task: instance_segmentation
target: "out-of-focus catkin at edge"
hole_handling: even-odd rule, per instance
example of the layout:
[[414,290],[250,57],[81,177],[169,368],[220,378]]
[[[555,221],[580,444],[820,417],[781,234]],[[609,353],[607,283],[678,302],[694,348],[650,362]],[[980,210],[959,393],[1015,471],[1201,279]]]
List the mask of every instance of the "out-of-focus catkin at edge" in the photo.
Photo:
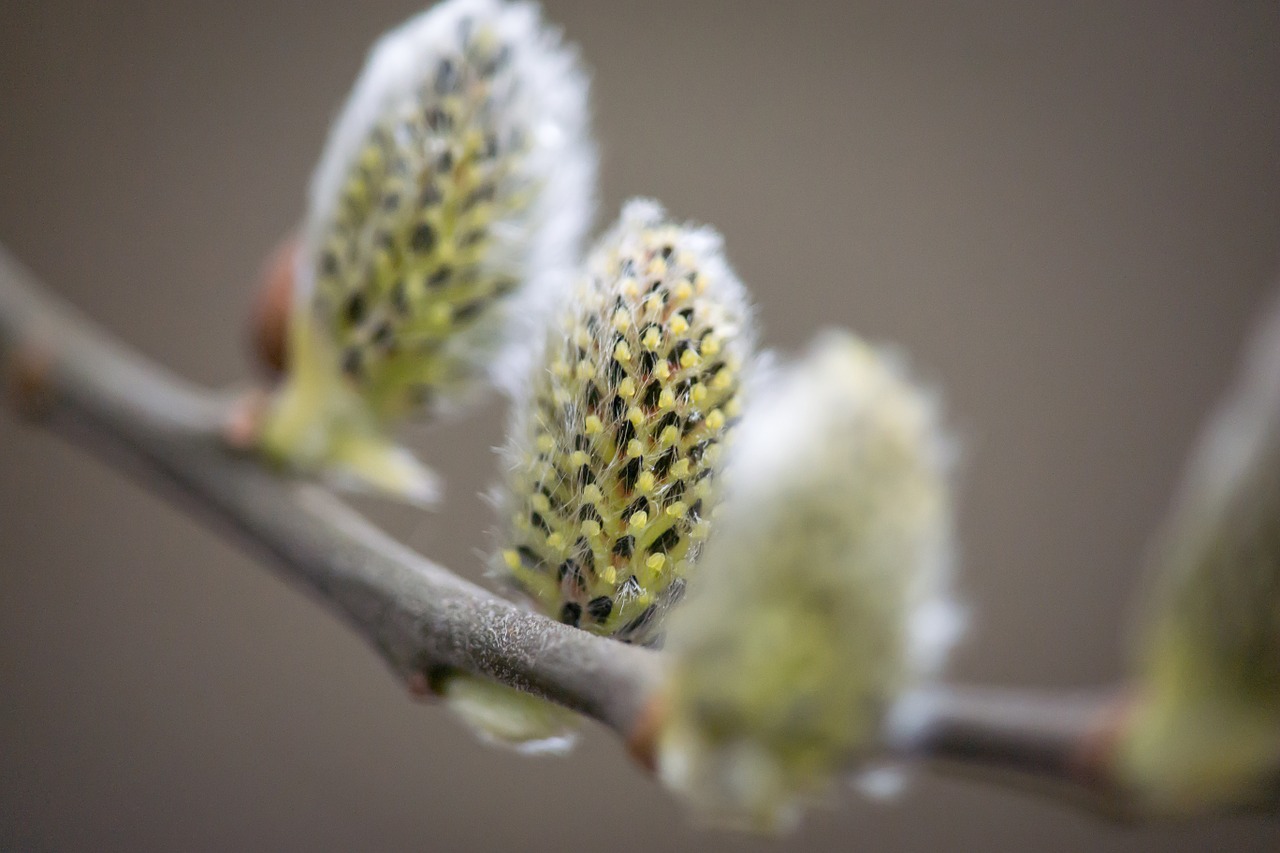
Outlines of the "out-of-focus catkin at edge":
[[1191,815],[1276,802],[1280,763],[1280,306],[1272,304],[1269,323],[1256,335],[1234,394],[1208,428],[1195,453],[1174,507],[1152,554],[1152,586],[1139,636],[1136,689],[1117,744],[1117,780],[1141,810],[1164,815]]

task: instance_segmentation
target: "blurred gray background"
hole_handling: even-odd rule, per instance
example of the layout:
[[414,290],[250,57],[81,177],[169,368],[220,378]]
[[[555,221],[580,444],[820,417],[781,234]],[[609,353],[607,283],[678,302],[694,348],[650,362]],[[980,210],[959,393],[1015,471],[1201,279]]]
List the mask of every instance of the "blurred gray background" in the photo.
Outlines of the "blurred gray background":
[[[758,302],[767,344],[795,349],[819,326],[838,324],[904,348],[919,373],[941,389],[966,450],[962,474],[963,590],[975,619],[952,667],[955,678],[1013,685],[1084,686],[1119,676],[1140,560],[1204,413],[1219,393],[1280,259],[1280,7],[1273,3],[889,4],[548,0],[548,12],[581,46],[594,73],[597,126],[604,153],[602,223],[632,194],[656,195],[677,215],[715,224]],[[1143,830],[1106,825],[1042,800],[928,776],[887,807],[850,797],[839,811],[815,814],[784,844],[702,832],[597,729],[570,760],[521,760],[475,744],[440,711],[413,703],[365,646],[307,598],[174,506],[74,448],[0,415],[0,848],[23,850],[811,850],[1260,851],[1280,848],[1280,827],[1252,820]],[[244,320],[259,262],[294,221],[325,130],[375,36],[420,8],[413,0],[192,2],[5,0],[0,7],[0,237],[57,290],[140,350],[207,384],[236,383],[250,375]],[[447,564],[474,574],[490,515],[475,493],[490,481],[504,413],[493,404],[467,422],[430,428],[428,457],[450,478],[451,502],[436,516],[374,507],[386,527]]]

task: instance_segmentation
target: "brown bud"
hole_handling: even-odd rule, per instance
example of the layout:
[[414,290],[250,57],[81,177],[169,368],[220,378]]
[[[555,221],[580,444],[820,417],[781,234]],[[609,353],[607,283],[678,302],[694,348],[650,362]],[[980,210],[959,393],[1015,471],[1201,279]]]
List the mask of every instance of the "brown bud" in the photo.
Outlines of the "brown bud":
[[253,307],[251,319],[254,351],[261,365],[274,375],[282,373],[286,367],[288,353],[287,340],[294,281],[294,265],[300,242],[295,234],[281,242],[264,265]]
[[53,360],[50,352],[38,344],[24,343],[15,348],[10,357],[6,373],[9,396],[17,412],[24,417],[35,419],[45,415],[52,407],[54,395],[51,383],[51,375],[53,371]]

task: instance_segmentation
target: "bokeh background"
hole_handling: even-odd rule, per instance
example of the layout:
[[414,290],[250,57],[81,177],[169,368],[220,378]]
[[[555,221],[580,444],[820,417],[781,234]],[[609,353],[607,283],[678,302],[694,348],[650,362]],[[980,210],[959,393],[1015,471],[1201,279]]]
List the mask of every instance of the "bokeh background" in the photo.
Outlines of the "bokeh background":
[[[963,592],[974,622],[953,664],[954,678],[1011,685],[1084,686],[1119,676],[1142,555],[1206,409],[1219,394],[1280,259],[1280,5],[1268,2],[921,3],[547,0],[548,13],[581,45],[591,69],[603,159],[602,224],[634,193],[658,196],[678,215],[716,224],[758,302],[766,343],[790,350],[833,323],[903,347],[919,374],[941,389],[965,448],[962,476]],[[1248,820],[1148,829],[1107,826],[1054,803],[928,775],[887,807],[850,798],[782,844],[701,831],[597,729],[570,760],[520,760],[474,743],[440,710],[413,703],[365,646],[306,597],[173,505],[63,442],[0,415],[0,848],[19,850],[813,850],[1260,851],[1280,848],[1280,826]],[[0,8],[0,238],[60,292],[113,332],[189,377],[220,386],[250,377],[244,320],[259,262],[294,221],[324,133],[375,36],[420,8],[413,0],[194,2],[4,0]],[[371,506],[380,522],[418,548],[474,576],[490,515],[476,495],[492,478],[504,412],[494,403],[468,421],[428,429],[429,457],[450,478],[451,503],[435,516]]]

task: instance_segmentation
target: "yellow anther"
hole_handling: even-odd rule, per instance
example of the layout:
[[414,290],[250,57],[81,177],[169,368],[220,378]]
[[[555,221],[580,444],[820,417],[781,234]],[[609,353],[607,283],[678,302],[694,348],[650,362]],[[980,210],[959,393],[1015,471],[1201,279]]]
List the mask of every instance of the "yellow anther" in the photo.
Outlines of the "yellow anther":
[[448,325],[452,316],[451,310],[448,305],[442,304],[436,304],[429,309],[428,316],[428,322],[432,327],[441,328]]
[[633,514],[628,521],[628,526],[635,531],[643,528],[648,524],[648,515],[646,511],[640,510]]
[[619,361],[625,363],[630,361],[631,357],[631,352],[625,341],[618,341],[613,352],[614,358]]
[[553,532],[547,536],[546,545],[554,550],[560,548],[564,542],[563,536],[558,532]]
[[635,458],[643,455],[643,446],[639,440],[635,439],[631,439],[626,446],[626,450],[628,457]]
[[685,368],[690,368],[700,363],[701,359],[697,352],[690,348],[681,353],[680,362],[681,366]]
[[688,506],[684,501],[676,501],[666,507],[665,510],[666,515],[675,518],[681,517],[687,512]]
[[575,371],[575,378],[580,381],[585,381],[593,377],[594,370],[593,365],[588,361],[584,359],[577,364]]
[[697,404],[704,402],[708,394],[708,391],[705,385],[701,383],[695,383],[690,390],[690,395],[693,402]]
[[724,426],[725,418],[722,412],[718,408],[706,416],[706,423],[708,428],[714,431],[718,431]]
[[601,532],[601,528],[599,523],[593,520],[586,520],[581,523],[581,531],[589,537],[598,536]]
[[642,342],[648,350],[655,350],[661,343],[661,334],[656,327],[651,327],[644,335]]
[[639,296],[639,286],[637,281],[633,278],[629,278],[622,282],[620,290],[622,294],[633,300]]
[[673,295],[677,301],[686,301],[692,298],[694,291],[688,282],[682,280],[673,290]]
[[674,406],[675,400],[673,392],[669,389],[663,388],[660,393],[658,400],[658,407],[663,410],[668,409]]
[[682,315],[677,314],[670,320],[670,326],[672,334],[677,336],[685,334],[689,328],[689,324]]
[[709,357],[717,355],[721,349],[721,340],[714,334],[704,338],[701,345],[702,353]]
[[536,440],[536,447],[540,452],[549,453],[554,449],[555,443],[553,437],[547,433],[540,433]]
[[666,557],[662,554],[651,554],[646,561],[646,565],[654,574],[661,572],[666,562]]
[[584,430],[587,435],[596,435],[601,433],[603,429],[603,424],[600,418],[595,415],[589,415],[584,422]]
[[669,365],[664,359],[663,361],[658,362],[654,369],[654,374],[661,380],[666,380],[670,378],[671,372]]
[[646,494],[652,492],[656,483],[654,475],[648,471],[644,471],[637,477],[636,486],[639,491]]
[[630,376],[626,376],[619,384],[618,388],[619,394],[625,398],[633,397],[636,392],[636,383]]
[[640,408],[633,406],[627,410],[627,419],[631,422],[633,426],[639,427],[644,419],[644,415]]
[[513,570],[519,568],[521,563],[518,553],[514,550],[510,549],[505,549],[502,553],[503,559],[508,568]]
[[589,456],[585,451],[577,450],[570,455],[570,462],[575,468],[586,464],[589,460]]
[[535,493],[531,499],[531,503],[534,508],[540,512],[547,512],[550,508],[550,504],[547,496],[541,493]]
[[617,583],[617,570],[611,565],[605,567],[600,573],[601,579],[607,584],[611,586]]
[[690,467],[690,462],[688,458],[680,458],[671,467],[671,472],[674,477],[678,478],[682,478],[688,475]]
[[614,313],[612,320],[612,324],[617,331],[624,331],[629,327],[631,319],[631,314],[624,309],[620,308]]
[[679,438],[679,430],[674,426],[666,426],[659,435],[659,443],[664,447],[668,447],[674,444]]

